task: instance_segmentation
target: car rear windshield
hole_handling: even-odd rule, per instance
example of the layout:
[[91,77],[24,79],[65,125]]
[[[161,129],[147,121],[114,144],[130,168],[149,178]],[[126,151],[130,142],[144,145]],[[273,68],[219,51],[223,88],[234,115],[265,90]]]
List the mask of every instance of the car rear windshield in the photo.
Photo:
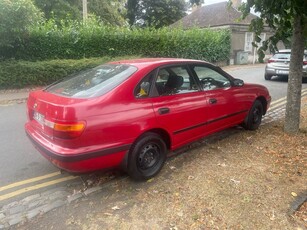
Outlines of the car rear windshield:
[[285,52],[281,53],[277,53],[272,57],[275,59],[290,59],[290,57],[291,53],[289,52]]
[[67,97],[78,98],[88,98],[93,97],[100,96],[110,91],[123,82],[133,74],[138,69],[134,66],[119,64],[104,64],[106,65],[101,65],[93,69],[88,70],[69,77],[62,80],[46,88],[45,91],[55,94],[62,95]]

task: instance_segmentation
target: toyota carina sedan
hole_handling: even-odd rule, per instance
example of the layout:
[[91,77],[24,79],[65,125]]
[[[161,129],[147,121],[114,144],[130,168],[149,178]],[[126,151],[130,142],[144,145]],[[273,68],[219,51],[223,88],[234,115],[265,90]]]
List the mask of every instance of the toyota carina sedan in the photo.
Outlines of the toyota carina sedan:
[[25,126],[26,133],[40,153],[56,166],[61,169],[75,173],[80,173],[112,168],[117,168],[125,171],[135,180],[146,180],[156,175],[161,169],[169,152],[210,134],[239,124],[249,130],[254,130],[259,127],[262,117],[268,109],[271,99],[268,90],[264,86],[253,84],[245,84],[242,80],[234,78],[216,66],[203,61],[184,59],[140,59],[112,62],[108,63],[59,81],[42,90],[34,91],[30,93],[27,103],[28,120]]

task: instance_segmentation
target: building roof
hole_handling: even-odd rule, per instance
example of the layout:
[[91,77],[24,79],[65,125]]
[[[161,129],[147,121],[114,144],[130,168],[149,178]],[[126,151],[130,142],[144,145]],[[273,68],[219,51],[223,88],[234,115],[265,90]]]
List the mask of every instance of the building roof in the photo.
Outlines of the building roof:
[[250,14],[243,20],[239,20],[241,13],[236,9],[232,6],[228,7],[228,2],[223,2],[210,5],[206,5],[200,8],[171,25],[174,27],[182,27],[185,29],[193,27],[203,28],[210,27],[216,27],[228,25],[249,25],[252,19],[257,18],[257,16]]

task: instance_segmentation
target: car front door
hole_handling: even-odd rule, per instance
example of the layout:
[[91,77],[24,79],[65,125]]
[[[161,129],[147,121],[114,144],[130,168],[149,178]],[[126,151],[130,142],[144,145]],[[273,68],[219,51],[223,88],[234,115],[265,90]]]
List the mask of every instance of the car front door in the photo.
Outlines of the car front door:
[[198,78],[203,90],[205,100],[207,105],[205,109],[206,119],[206,128],[205,133],[207,134],[212,133],[237,124],[244,120],[247,113],[246,105],[245,100],[245,95],[241,94],[240,87],[234,86],[232,82],[233,80],[225,74],[217,69],[209,65],[191,65],[191,70]]

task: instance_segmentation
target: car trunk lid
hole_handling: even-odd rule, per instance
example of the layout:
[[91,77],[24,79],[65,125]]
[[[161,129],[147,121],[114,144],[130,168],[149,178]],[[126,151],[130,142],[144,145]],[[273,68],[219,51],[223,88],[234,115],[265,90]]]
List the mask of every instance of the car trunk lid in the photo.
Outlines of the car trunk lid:
[[[35,91],[30,93],[27,104],[27,108],[28,118],[31,125],[35,130],[44,136],[50,139],[54,139],[55,135],[55,127],[63,131],[63,126],[65,124],[76,124],[78,120],[76,110],[71,106],[83,101],[85,99],[79,99],[67,98],[63,97],[40,90],[41,91]],[[60,124],[61,126],[56,126],[56,124]]]

